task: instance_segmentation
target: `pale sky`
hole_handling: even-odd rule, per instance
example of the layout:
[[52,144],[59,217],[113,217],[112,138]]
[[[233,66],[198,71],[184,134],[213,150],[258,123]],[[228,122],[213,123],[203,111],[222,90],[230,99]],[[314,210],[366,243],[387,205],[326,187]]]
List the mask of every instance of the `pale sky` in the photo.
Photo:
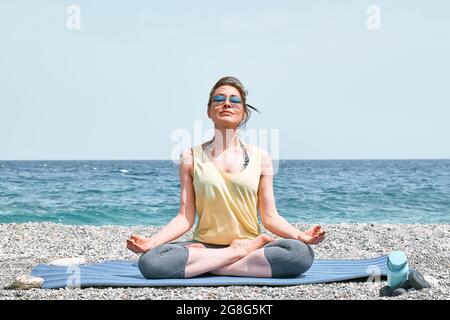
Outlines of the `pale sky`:
[[[192,131],[196,120],[206,129],[212,125],[205,113],[209,90],[220,77],[230,75],[239,77],[249,91],[248,102],[261,110],[261,114],[254,113],[246,128],[279,130],[279,156],[283,159],[415,159],[450,158],[450,25],[448,1],[376,0],[332,1],[115,1],[5,0],[0,2],[0,160],[41,159],[169,159],[175,142],[170,139],[176,129]],[[67,28],[67,9],[71,4],[80,7],[80,30]],[[379,8],[379,19],[368,9],[372,4]]]

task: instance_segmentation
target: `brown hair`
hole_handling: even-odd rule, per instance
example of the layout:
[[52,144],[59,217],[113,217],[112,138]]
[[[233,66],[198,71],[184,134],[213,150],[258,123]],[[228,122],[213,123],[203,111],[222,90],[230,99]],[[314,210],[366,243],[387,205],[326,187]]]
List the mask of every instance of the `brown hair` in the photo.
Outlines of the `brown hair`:
[[213,95],[216,89],[222,86],[228,85],[233,87],[237,89],[241,96],[244,109],[244,120],[240,123],[238,127],[244,126],[250,118],[251,114],[251,109],[255,111],[260,112],[258,109],[246,103],[246,99],[248,94],[240,80],[234,77],[230,76],[226,76],[218,80],[211,90],[209,97],[208,104],[208,110],[212,103]]

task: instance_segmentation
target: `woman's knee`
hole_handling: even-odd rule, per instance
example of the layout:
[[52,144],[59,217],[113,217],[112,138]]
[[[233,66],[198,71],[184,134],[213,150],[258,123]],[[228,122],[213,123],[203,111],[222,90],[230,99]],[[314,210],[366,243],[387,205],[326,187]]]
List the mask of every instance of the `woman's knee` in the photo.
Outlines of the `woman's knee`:
[[[314,260],[314,253],[311,246],[298,240],[290,239],[283,239],[278,242],[276,246],[270,248],[266,248],[265,251],[266,257],[272,269],[272,277],[295,277],[307,271],[311,266]],[[274,249],[278,247],[280,249]]]
[[301,274],[309,270],[313,263],[314,259],[314,252],[310,245],[307,244],[301,241],[295,240],[294,239],[295,243],[293,245],[293,252],[295,252],[297,258],[295,262],[297,266],[299,273],[297,274]]
[[174,278],[184,278],[184,270],[187,262],[188,254],[188,250],[182,246],[170,244],[163,244],[156,247],[142,255],[138,262],[138,267],[140,271],[145,278],[153,279]]

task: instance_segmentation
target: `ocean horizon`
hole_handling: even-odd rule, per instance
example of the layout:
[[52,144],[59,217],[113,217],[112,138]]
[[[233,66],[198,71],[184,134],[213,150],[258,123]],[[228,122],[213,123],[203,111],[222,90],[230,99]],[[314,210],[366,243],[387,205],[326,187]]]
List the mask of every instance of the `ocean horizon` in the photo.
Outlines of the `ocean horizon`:
[[[177,164],[169,160],[0,160],[0,223],[49,222],[79,225],[120,225],[125,226],[144,225],[161,226],[166,224],[178,213],[180,190]],[[450,159],[372,159],[300,160],[284,159],[279,161],[279,169],[274,178],[274,191],[278,212],[291,223],[399,223],[450,224]]]

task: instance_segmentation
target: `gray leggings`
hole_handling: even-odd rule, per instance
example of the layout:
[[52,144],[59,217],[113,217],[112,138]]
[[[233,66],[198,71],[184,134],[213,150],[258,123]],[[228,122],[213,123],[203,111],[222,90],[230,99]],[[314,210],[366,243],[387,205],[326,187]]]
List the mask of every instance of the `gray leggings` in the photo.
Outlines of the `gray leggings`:
[[[314,252],[310,246],[298,240],[288,239],[283,239],[271,242],[263,246],[264,250],[264,254],[271,268],[273,278],[280,278],[295,277],[307,271],[312,265],[314,258]],[[139,260],[138,265],[139,269],[144,277],[151,279],[174,278],[185,278],[185,268],[187,263],[189,251],[186,245],[192,243],[199,243],[198,241],[192,240],[193,241],[176,242],[160,245],[142,255]],[[207,248],[223,248],[227,245],[202,244]]]

